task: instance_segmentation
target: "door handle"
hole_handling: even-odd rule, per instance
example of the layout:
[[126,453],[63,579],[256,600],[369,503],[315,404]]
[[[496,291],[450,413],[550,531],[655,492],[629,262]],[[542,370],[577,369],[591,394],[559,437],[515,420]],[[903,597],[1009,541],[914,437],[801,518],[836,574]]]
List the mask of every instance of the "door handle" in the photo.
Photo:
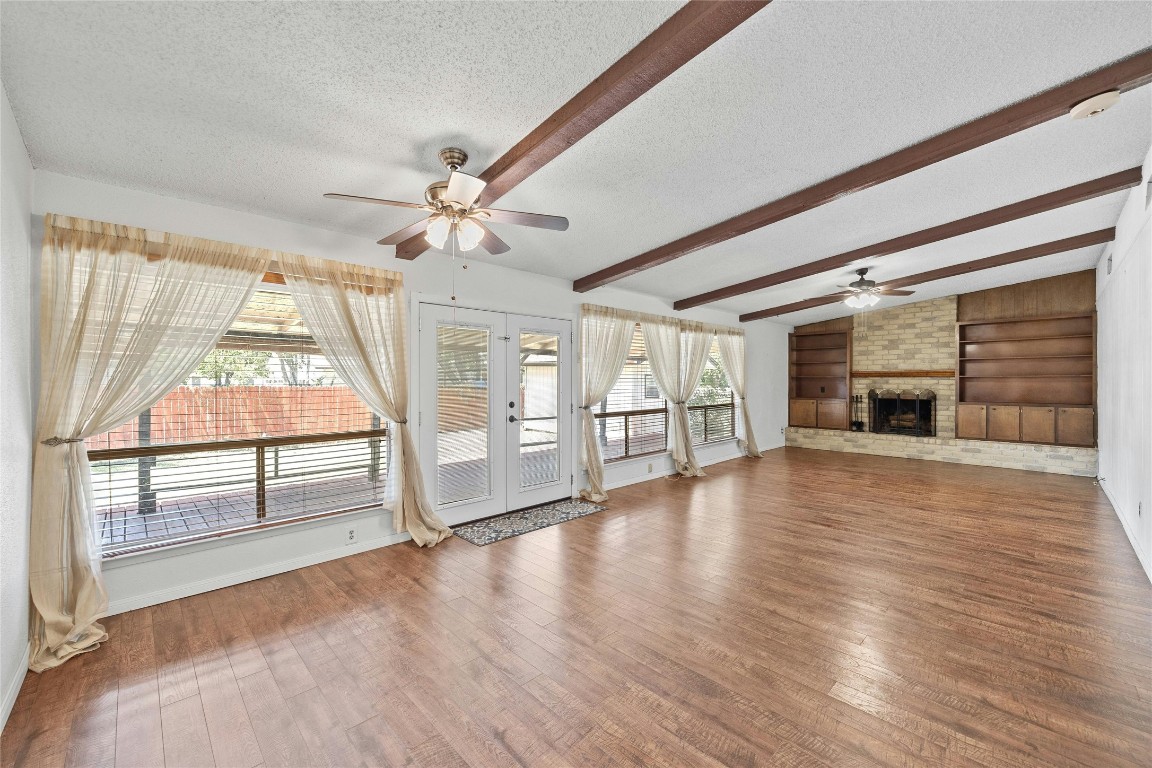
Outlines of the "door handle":
[[514,423],[519,421],[519,419],[514,415],[509,415],[508,419],[509,423]]

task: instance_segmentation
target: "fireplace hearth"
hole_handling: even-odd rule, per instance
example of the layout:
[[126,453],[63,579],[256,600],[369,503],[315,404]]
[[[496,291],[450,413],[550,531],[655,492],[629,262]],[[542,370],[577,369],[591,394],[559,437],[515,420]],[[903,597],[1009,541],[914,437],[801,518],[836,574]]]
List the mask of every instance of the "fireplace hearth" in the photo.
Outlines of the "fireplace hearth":
[[869,410],[868,430],[874,433],[910,435],[915,436],[936,436],[936,394],[931,390],[907,390],[873,389],[868,392]]

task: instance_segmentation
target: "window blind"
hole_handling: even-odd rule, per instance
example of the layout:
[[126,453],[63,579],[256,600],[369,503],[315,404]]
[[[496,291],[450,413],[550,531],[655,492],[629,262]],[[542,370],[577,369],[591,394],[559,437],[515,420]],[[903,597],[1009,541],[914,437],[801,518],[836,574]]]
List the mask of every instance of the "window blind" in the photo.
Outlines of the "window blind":
[[308,332],[288,292],[258,290],[227,332],[186,381],[132,421],[87,441],[102,547],[108,555],[307,516],[366,507],[381,503],[388,466],[386,433],[380,421],[335,373]]

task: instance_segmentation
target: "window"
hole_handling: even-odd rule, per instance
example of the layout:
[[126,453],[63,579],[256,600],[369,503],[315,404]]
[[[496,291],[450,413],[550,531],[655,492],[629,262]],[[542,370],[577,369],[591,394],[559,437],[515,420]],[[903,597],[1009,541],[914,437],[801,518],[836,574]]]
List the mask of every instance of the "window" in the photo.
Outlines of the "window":
[[386,432],[379,420],[330,367],[304,325],[289,294],[273,290],[258,290],[227,332],[187,380],[131,422],[87,440],[98,527],[106,556],[247,527],[268,525],[299,518],[369,507],[381,503],[388,466]]
[[[603,457],[606,462],[667,451],[667,403],[660,393],[650,369],[642,334],[637,327],[632,339],[630,350],[619,378],[611,391],[595,410],[598,434]],[[690,424],[694,444],[735,438],[734,400],[733,395],[719,362],[719,345],[714,337],[701,381],[688,403]]]
[[596,410],[597,427],[602,454],[605,462],[636,456],[667,451],[667,404],[656,386],[649,364],[642,334],[637,326],[633,336],[628,356],[618,379],[612,389]]
[[730,439],[735,437],[735,407],[733,394],[720,363],[719,345],[717,339],[713,337],[706,364],[699,384],[688,402],[690,427],[694,444]]

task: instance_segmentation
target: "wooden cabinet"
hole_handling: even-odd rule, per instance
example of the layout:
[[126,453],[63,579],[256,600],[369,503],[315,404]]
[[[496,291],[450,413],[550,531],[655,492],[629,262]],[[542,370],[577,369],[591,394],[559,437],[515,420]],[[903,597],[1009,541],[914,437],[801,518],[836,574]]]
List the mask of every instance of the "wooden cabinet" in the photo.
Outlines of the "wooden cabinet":
[[789,422],[790,426],[836,429],[847,429],[851,350],[851,331],[822,331],[806,333],[794,333],[789,335]]
[[997,441],[1020,441],[1021,437],[1020,422],[1020,407],[1015,405],[993,405],[988,407],[988,416],[987,439]]
[[982,404],[958,404],[956,418],[956,437],[962,439],[985,439],[987,435],[987,406]]
[[839,429],[843,430],[848,428],[847,419],[847,400],[817,400],[817,427],[825,429]]
[[1062,407],[1057,409],[1056,420],[1056,433],[1058,442],[1067,445],[1090,446],[1095,445],[1094,410],[1090,408],[1070,407]]
[[1056,442],[1055,421],[1055,408],[1050,406],[1022,406],[1020,410],[1020,426],[1021,440],[1025,442],[1051,444]]
[[789,402],[789,422],[790,426],[802,427],[811,427],[813,428],[817,426],[817,401],[814,399],[791,399]]
[[1095,353],[1095,316],[1087,314],[964,322],[957,323],[957,438],[1084,446],[1094,445]]

